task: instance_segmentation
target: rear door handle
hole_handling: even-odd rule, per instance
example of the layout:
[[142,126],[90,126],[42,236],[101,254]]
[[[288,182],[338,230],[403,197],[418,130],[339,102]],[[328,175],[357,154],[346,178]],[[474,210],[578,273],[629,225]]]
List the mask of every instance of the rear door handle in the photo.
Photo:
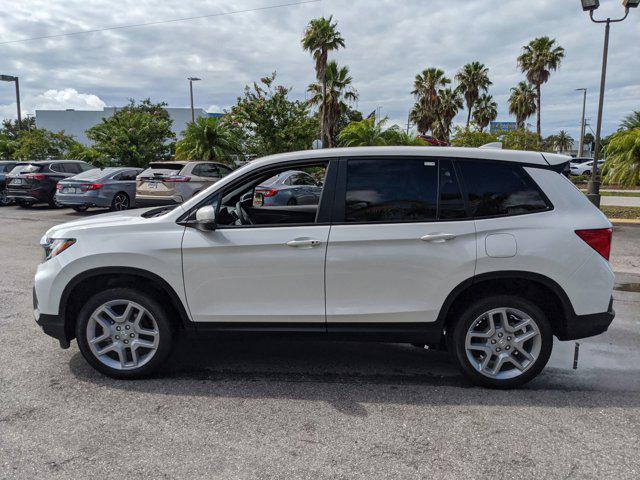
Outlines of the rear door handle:
[[320,240],[305,238],[299,238],[286,242],[287,246],[299,248],[312,248],[317,246],[321,244]]
[[433,243],[443,243],[452,239],[456,238],[456,235],[448,233],[435,233],[433,234],[428,234],[421,237],[420,236],[420,240]]

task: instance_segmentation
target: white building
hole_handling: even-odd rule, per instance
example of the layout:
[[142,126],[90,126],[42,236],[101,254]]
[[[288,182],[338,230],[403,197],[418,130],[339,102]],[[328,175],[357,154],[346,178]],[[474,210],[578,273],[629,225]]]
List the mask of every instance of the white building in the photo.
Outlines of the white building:
[[[36,122],[36,127],[56,132],[64,131],[65,134],[73,136],[79,142],[87,146],[91,144],[85,133],[91,127],[101,122],[102,119],[112,116],[119,107],[106,107],[102,110],[94,110],[96,111],[67,109],[68,110],[36,110],[35,114]],[[191,112],[190,108],[166,108],[170,117],[173,121],[172,129],[178,138],[191,120]],[[203,109],[197,107],[194,111],[196,118],[210,115]]]

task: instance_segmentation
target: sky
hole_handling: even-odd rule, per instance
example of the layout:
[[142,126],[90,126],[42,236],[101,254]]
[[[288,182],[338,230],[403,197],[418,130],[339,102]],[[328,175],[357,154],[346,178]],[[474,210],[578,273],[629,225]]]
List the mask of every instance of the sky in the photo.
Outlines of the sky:
[[[36,109],[101,109],[105,106],[121,106],[130,98],[167,102],[172,108],[189,106],[188,75],[203,78],[194,85],[195,105],[214,112],[228,109],[242,93],[244,86],[277,70],[279,83],[292,88],[292,97],[305,100],[307,85],[314,81],[314,63],[299,43],[309,19],[333,14],[347,47],[329,55],[340,64],[349,66],[359,97],[357,108],[366,114],[377,108],[393,122],[406,126],[407,114],[414,101],[411,92],[415,75],[428,67],[441,67],[451,79],[464,64],[476,60],[487,65],[492,83],[489,92],[498,103],[498,121],[515,120],[508,115],[509,89],[525,78],[515,62],[524,44],[538,36],[550,36],[566,49],[565,61],[542,88],[542,132],[545,136],[565,130],[578,139],[583,95],[575,88],[588,88],[586,115],[595,131],[604,27],[591,23],[577,0],[325,0],[304,4],[163,24],[4,44],[20,39],[108,27],[222,13],[292,3],[301,0],[42,0],[25,0],[5,3],[0,18],[0,74],[19,75],[23,112],[33,114]],[[611,32],[603,127],[603,134],[613,133],[624,116],[640,108],[640,9],[631,11],[626,21],[612,26]],[[16,118],[15,92],[12,83],[0,82],[0,118]],[[624,12],[619,0],[602,0],[596,17],[619,16]],[[461,111],[454,121],[463,123],[467,115]]]

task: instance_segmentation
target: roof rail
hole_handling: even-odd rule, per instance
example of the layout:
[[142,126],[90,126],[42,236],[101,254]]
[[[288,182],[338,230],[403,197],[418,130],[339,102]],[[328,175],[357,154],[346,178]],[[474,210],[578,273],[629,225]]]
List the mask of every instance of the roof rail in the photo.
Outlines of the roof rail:
[[484,149],[502,149],[502,142],[490,142],[479,147],[477,148]]

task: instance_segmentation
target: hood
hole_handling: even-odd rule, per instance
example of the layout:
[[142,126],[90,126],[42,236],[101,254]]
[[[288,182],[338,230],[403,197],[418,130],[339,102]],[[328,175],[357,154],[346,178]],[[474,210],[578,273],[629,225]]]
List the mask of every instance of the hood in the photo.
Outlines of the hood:
[[[159,207],[149,207],[151,208],[136,209],[119,212],[115,212],[96,215],[91,217],[73,221],[54,226],[47,231],[44,238],[61,238],[72,237],[74,232],[80,231],[97,227],[120,227],[128,225],[138,224],[142,222],[148,222],[154,218],[142,216],[148,212],[156,209]],[[182,208],[180,205],[175,208]]]

